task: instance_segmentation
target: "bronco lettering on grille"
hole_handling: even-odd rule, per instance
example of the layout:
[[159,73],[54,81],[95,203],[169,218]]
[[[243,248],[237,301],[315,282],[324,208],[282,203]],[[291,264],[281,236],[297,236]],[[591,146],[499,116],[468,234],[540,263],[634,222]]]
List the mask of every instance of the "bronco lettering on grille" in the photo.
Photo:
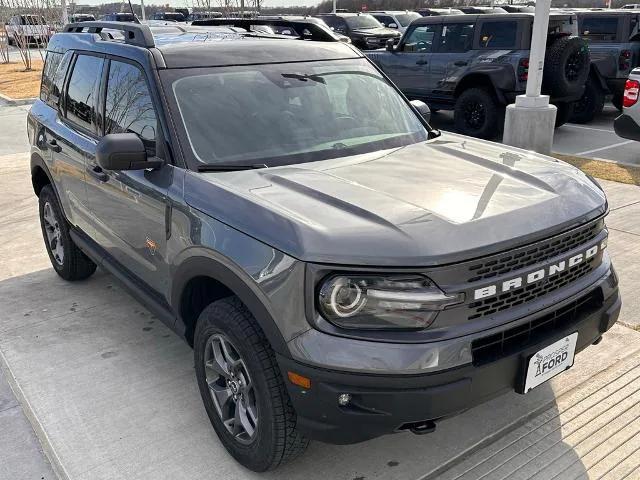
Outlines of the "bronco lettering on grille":
[[541,281],[558,273],[571,268],[594,256],[600,251],[604,250],[607,245],[607,239],[591,247],[584,252],[572,256],[555,264],[552,264],[522,276],[509,279],[496,284],[490,285],[474,290],[474,300],[477,300],[493,296],[500,293],[504,293],[514,289]]

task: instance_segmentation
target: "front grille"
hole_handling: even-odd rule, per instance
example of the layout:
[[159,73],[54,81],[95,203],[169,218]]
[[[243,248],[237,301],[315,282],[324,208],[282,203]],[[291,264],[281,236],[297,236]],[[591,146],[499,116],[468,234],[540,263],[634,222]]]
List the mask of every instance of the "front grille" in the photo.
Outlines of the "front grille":
[[576,280],[590,273],[596,268],[595,261],[597,257],[593,257],[578,266],[571,269],[560,272],[549,278],[547,282],[537,282],[499,295],[474,302],[469,305],[470,312],[467,319],[471,320],[494,314],[501,311],[520,305],[552,292],[563,287]]
[[542,263],[547,260],[562,254],[590,241],[598,235],[604,227],[604,222],[602,219],[592,223],[545,241],[534,244],[529,248],[525,248],[514,253],[505,254],[499,258],[495,258],[478,263],[469,267],[472,276],[468,278],[468,282],[475,282],[501,275],[530,266]]
[[602,306],[603,302],[602,290],[598,288],[588,294],[553,312],[520,325],[489,336],[478,339],[472,342],[471,348],[472,356],[472,361],[475,366],[483,365],[518,352],[530,345],[534,345],[569,327]]

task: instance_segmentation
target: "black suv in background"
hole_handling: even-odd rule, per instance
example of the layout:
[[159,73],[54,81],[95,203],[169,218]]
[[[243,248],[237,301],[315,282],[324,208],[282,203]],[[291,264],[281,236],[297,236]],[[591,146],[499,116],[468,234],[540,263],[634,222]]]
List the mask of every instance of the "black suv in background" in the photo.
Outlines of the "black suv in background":
[[[425,17],[412,22],[397,46],[389,46],[386,51],[375,51],[366,53],[394,82],[409,98],[424,100],[431,108],[453,110],[456,130],[462,134],[493,139],[502,128],[505,106],[514,102],[516,96],[525,92],[528,75],[531,35],[534,16],[528,13],[509,14],[455,15]],[[542,88],[543,93],[550,95],[552,103],[558,107],[556,127],[567,121],[572,111],[572,104],[582,96],[589,71],[589,51],[585,41],[577,37],[577,23],[574,15],[553,13],[550,18]]]
[[631,70],[640,65],[640,12],[632,10],[603,10],[601,11],[577,11],[579,36],[588,42],[591,59],[591,67],[584,94],[580,100],[574,105],[574,111],[571,120],[578,123],[585,123],[590,121],[602,111],[606,96],[612,96],[612,104],[621,111],[626,80]]
[[[606,198],[598,183],[574,167],[534,153],[435,130],[428,125],[426,104],[408,101],[357,48],[337,40],[324,25],[291,21],[300,37],[225,28],[180,26],[155,37],[148,25],[91,21],[67,26],[49,42],[40,95],[28,115],[32,184],[38,199],[42,235],[54,270],[67,281],[87,279],[99,266],[116,276],[130,293],[194,348],[195,374],[205,410],[224,447],[243,465],[258,472],[273,468],[302,454],[310,438],[337,444],[355,443],[395,432],[429,433],[439,421],[507,391],[527,392],[572,366],[575,353],[598,341],[615,322],[621,306],[616,277],[607,249]],[[119,41],[112,34],[114,29],[125,33]]]
[[371,15],[367,14],[353,13],[337,13],[335,14],[319,14],[315,16],[321,19],[334,31],[345,36],[349,37],[354,45],[362,50],[367,50],[383,48],[391,38],[397,43],[402,35],[398,30],[385,27]]

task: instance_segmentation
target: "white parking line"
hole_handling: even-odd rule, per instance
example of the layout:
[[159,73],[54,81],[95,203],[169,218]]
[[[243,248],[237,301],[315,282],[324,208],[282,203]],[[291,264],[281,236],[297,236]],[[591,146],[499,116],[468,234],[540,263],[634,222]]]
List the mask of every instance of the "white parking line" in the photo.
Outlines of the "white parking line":
[[597,131],[610,133],[614,133],[614,130],[610,129],[606,129],[590,127],[587,127],[579,125],[571,124],[568,123],[564,125],[564,126],[572,128],[580,129]]
[[633,143],[635,141],[633,140],[628,140],[623,142],[622,142],[590,150],[581,152],[575,154],[573,154],[578,156],[587,155],[601,151]]

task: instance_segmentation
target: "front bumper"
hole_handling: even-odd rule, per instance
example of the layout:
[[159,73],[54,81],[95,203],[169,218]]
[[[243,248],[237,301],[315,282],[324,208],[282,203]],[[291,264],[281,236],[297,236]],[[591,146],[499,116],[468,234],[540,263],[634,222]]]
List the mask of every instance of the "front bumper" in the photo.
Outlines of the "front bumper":
[[[576,351],[581,351],[597,340],[616,322],[621,306],[614,270],[610,271],[589,289],[557,305],[558,311],[577,299],[591,295],[599,301],[588,311],[579,311],[571,321],[549,331],[531,341],[524,341],[491,360],[476,361],[456,368],[421,375],[391,375],[352,373],[312,367],[279,355],[278,361],[286,379],[286,372],[292,371],[311,379],[311,388],[304,389],[287,382],[289,393],[298,415],[298,429],[310,438],[334,444],[348,444],[360,442],[386,434],[407,429],[456,414],[508,391],[520,389],[524,361],[534,352],[573,332],[578,332]],[[349,393],[353,398],[348,406],[340,407],[337,400],[340,393]],[[381,345],[380,357],[384,357],[386,353]]]

